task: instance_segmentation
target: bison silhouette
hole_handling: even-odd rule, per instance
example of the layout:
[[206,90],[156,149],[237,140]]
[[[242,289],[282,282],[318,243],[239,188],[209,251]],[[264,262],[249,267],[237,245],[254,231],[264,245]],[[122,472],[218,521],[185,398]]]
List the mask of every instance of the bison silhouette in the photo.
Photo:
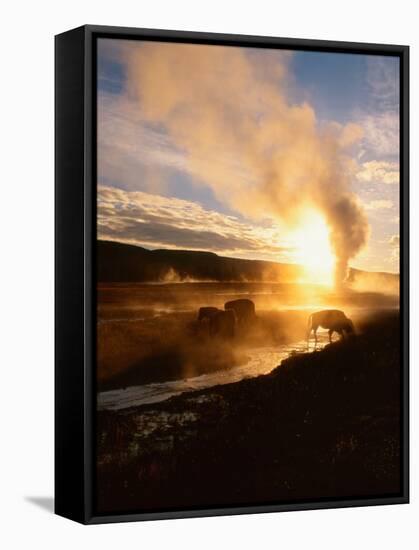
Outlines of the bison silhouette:
[[315,345],[317,345],[317,331],[319,327],[328,329],[329,341],[331,344],[333,333],[336,332],[343,338],[347,335],[354,333],[354,326],[352,321],[340,310],[323,310],[318,312],[317,312],[310,315],[308,320],[307,337],[307,348],[309,345],[309,339],[313,330],[315,341]]
[[212,307],[208,306],[206,307],[200,307],[198,314],[198,321],[202,321],[206,319],[210,320],[215,315],[221,310],[216,307]]
[[238,325],[243,325],[241,326],[249,325],[255,318],[255,305],[252,300],[246,299],[237,299],[225,303],[224,308],[226,311],[230,310],[234,311],[236,316]]
[[210,319],[210,336],[217,337],[227,339],[233,338],[235,334],[236,318],[236,314],[233,310],[229,310],[225,311],[219,310]]

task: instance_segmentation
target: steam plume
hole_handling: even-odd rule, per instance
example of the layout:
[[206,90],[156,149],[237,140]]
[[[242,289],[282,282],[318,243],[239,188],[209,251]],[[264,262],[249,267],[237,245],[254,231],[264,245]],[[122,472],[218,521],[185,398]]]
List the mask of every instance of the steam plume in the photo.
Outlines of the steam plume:
[[138,103],[145,123],[164,127],[177,147],[185,153],[189,170],[196,180],[210,186],[218,197],[237,211],[251,217],[266,216],[282,220],[290,226],[301,222],[306,207],[313,207],[322,212],[330,229],[330,241],[336,257],[336,275],[338,283],[344,279],[349,261],[365,245],[368,235],[368,223],[361,206],[350,189],[351,165],[346,151],[362,137],[362,129],[354,124],[341,125],[336,123],[321,126],[317,123],[314,109],[306,102],[294,103],[290,101],[289,52],[198,45],[147,43],[128,50],[128,97]]

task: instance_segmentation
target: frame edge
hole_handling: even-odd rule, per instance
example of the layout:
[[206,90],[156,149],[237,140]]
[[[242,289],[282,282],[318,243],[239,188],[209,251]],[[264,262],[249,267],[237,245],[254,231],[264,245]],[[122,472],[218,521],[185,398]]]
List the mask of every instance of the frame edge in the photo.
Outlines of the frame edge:
[[83,260],[84,246],[83,210],[84,206],[84,92],[84,27],[55,36],[55,43],[55,510],[56,514],[82,523],[86,523],[84,495],[85,491],[84,436],[84,422],[83,413],[85,400],[84,393],[85,383],[83,298],[85,293]]

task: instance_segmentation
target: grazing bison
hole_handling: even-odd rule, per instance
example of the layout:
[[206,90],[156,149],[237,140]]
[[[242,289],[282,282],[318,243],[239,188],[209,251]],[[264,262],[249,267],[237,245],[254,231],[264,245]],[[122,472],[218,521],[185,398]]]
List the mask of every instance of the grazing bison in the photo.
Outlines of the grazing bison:
[[350,334],[354,333],[354,326],[351,320],[340,310],[322,310],[309,316],[308,322],[307,343],[307,347],[309,344],[309,339],[313,330],[316,344],[317,346],[317,331],[319,327],[328,329],[329,337],[329,342],[332,342],[332,336],[335,331],[343,338],[345,334]]
[[199,309],[198,316],[198,321],[201,321],[206,319],[210,320],[216,314],[220,311],[222,311],[215,307],[202,307]]
[[220,310],[210,318],[210,335],[215,336],[226,339],[234,337],[235,332],[236,318],[235,312],[232,310],[224,311]]
[[224,307],[225,311],[232,310],[235,312],[237,319],[238,325],[246,325],[253,321],[255,317],[255,305],[251,300],[247,299],[237,299],[225,303]]

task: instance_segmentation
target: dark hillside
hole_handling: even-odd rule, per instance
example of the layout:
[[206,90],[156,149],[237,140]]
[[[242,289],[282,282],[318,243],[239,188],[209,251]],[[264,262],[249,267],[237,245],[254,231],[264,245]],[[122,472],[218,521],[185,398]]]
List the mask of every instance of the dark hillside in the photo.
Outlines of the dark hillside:
[[147,250],[141,247],[114,242],[104,241],[98,241],[97,248],[98,270],[98,281],[103,282],[172,282],[193,280],[222,282],[229,281],[263,281],[276,280],[280,282],[295,282],[302,274],[302,267],[291,264],[284,264],[255,260],[246,260],[222,257],[210,252],[178,250]]
[[[99,240],[97,244],[98,282],[172,282],[205,281],[228,282],[268,282],[293,283],[300,281],[305,270],[299,265],[278,263],[259,260],[251,260],[223,257],[211,252],[180,250],[150,250],[140,247],[117,242]],[[350,268],[348,282],[365,290],[386,289],[390,292],[398,292],[399,276],[391,273],[372,273]]]

